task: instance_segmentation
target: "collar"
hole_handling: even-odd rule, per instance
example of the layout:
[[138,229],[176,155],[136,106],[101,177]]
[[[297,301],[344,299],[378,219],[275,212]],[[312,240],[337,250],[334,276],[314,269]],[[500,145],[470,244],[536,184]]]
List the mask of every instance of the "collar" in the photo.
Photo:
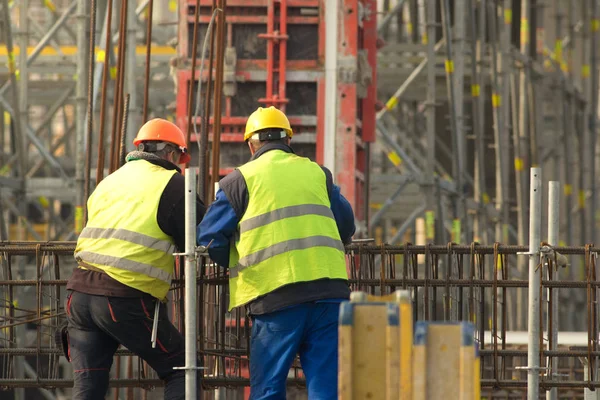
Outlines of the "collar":
[[176,165],[164,159],[159,157],[154,154],[145,152],[137,151],[133,151],[128,153],[126,157],[126,162],[129,162],[139,160],[144,160],[149,162],[153,164],[164,168],[168,170],[177,170],[177,172],[181,173],[181,169]]
[[293,150],[290,146],[280,143],[268,143],[255,152],[255,154],[251,157],[250,161],[254,160],[258,158],[265,153],[272,150],[279,150],[283,151],[287,153],[291,153],[295,154]]

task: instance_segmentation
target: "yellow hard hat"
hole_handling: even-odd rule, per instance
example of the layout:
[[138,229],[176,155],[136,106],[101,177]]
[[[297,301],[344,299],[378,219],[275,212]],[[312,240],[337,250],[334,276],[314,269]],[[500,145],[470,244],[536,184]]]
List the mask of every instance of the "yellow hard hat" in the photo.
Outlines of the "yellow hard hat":
[[255,132],[268,128],[279,128],[284,129],[288,137],[292,137],[293,133],[288,119],[283,112],[273,106],[266,108],[260,107],[250,115],[247,121],[244,136],[245,141],[249,139]]

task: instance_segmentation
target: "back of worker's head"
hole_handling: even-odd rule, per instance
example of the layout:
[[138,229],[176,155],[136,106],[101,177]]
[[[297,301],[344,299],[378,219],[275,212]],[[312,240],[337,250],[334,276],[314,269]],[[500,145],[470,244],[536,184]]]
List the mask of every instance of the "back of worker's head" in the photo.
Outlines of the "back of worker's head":
[[289,145],[293,132],[287,117],[283,112],[272,106],[267,108],[260,107],[250,115],[247,121],[245,130],[244,139],[248,144],[251,152],[253,154],[264,145],[268,143],[280,143]]
[[174,124],[164,119],[156,118],[145,123],[140,129],[133,143],[139,151],[153,154],[175,164],[185,164],[190,161],[190,157],[188,153],[185,137],[182,131]]

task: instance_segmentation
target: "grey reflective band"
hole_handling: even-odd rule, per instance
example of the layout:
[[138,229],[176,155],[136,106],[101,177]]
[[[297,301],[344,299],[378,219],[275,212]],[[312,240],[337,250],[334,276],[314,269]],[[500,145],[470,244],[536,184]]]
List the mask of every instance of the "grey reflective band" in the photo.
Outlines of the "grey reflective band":
[[325,236],[312,236],[306,238],[294,239],[278,243],[271,246],[248,255],[241,258],[236,265],[236,268],[243,269],[260,263],[270,258],[290,251],[308,249],[314,247],[329,247],[344,252],[344,246],[340,240]]
[[98,239],[116,239],[125,241],[140,245],[149,248],[171,254],[174,252],[175,246],[171,243],[169,241],[157,239],[147,235],[124,229],[85,227],[80,234],[79,237],[83,238]]
[[150,277],[164,282],[170,285],[172,277],[172,275],[165,271],[152,265],[112,256],[86,251],[82,251],[75,254],[74,257],[79,260],[89,263],[108,266],[116,268],[146,275]]
[[239,229],[241,233],[266,225],[273,222],[287,218],[308,215],[318,215],[334,219],[334,216],[329,206],[310,204],[306,204],[304,205],[300,205],[284,207],[273,211],[250,218],[241,222]]

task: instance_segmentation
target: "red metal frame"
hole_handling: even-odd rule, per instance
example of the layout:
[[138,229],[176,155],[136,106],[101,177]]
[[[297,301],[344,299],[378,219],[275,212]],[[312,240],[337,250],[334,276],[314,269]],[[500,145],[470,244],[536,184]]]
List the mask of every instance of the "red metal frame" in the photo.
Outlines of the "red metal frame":
[[344,28],[338,46],[338,55],[347,58],[357,58],[359,50],[366,50],[369,63],[372,69],[371,84],[364,99],[357,99],[357,83],[342,82],[338,84],[338,102],[340,112],[338,122],[336,142],[336,153],[342,157],[336,157],[336,181],[340,185],[342,192],[351,202],[358,220],[363,220],[367,217],[364,213],[366,193],[369,189],[365,184],[365,177],[368,172],[366,142],[374,142],[375,136],[376,69],[376,0],[364,0],[360,1],[363,10],[367,10],[361,22],[362,27],[359,27],[359,0],[343,0],[344,14],[343,22]]
[[267,40],[267,92],[266,97],[259,99],[259,102],[269,106],[273,105],[285,112],[285,106],[288,101],[285,94],[285,87],[286,79],[285,75],[287,58],[287,47],[286,42],[288,38],[287,31],[287,9],[286,0],[275,0],[269,3],[268,9],[267,34],[259,34],[258,36]]

